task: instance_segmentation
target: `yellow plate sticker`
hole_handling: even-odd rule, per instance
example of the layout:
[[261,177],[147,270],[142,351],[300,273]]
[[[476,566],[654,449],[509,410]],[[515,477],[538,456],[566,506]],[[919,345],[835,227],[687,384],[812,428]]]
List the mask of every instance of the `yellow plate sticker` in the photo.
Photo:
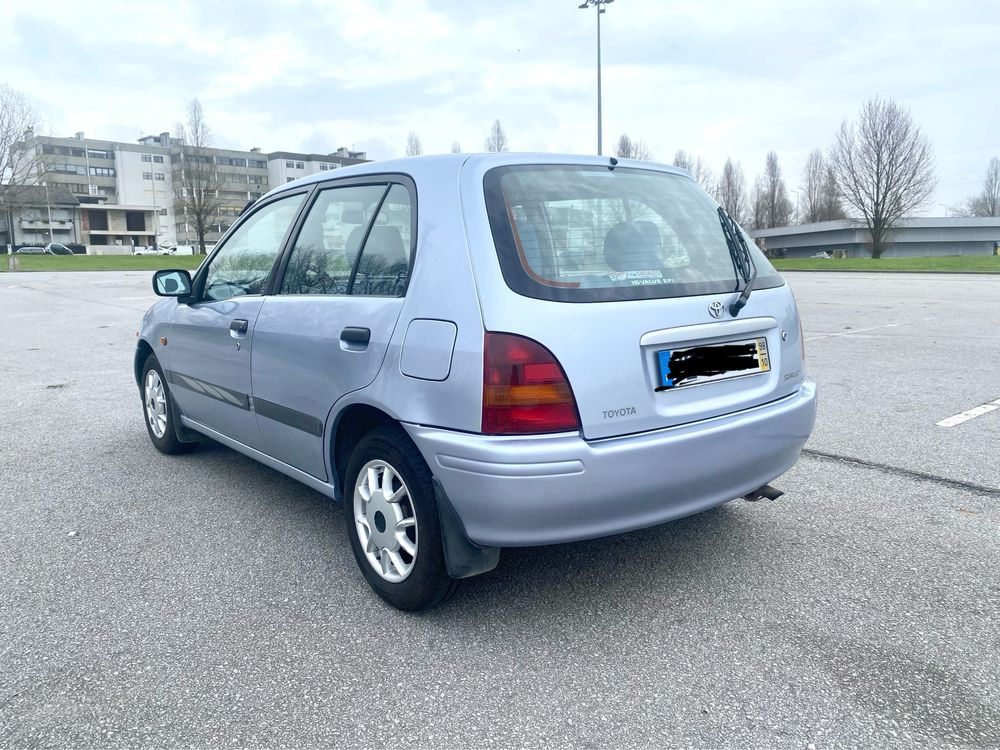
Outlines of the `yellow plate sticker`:
[[767,348],[767,343],[766,338],[758,338],[756,341],[756,348],[758,359],[760,372],[766,372],[770,371],[770,366]]

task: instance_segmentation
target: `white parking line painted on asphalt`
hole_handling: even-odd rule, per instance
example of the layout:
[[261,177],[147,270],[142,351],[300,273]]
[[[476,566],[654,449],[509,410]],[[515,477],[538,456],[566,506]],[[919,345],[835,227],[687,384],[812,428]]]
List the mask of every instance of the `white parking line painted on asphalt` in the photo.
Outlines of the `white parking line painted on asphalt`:
[[966,411],[936,422],[936,426],[947,427],[953,427],[975,418],[983,415],[995,410],[1000,409],[1000,399],[981,405]]
[[887,324],[865,328],[857,329],[851,329],[839,332],[822,334],[806,337],[805,340],[809,341],[826,337],[833,337],[846,336],[886,328],[898,327],[899,324],[893,323],[895,324]]

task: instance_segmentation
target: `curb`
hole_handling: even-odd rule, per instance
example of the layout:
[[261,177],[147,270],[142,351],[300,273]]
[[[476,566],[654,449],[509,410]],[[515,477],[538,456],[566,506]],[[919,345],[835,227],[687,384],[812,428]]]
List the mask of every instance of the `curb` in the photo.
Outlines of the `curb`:
[[789,269],[775,268],[780,273],[792,272],[797,273],[861,273],[884,274],[925,274],[948,275],[974,275],[995,276],[1000,275],[1000,271],[954,271],[932,270],[886,269]]

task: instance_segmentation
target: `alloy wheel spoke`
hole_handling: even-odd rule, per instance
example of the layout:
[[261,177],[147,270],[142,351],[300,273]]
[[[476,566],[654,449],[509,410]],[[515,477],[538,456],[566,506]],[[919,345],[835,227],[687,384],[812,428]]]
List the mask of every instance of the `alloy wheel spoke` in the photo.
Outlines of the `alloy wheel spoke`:
[[397,551],[389,550],[383,550],[383,556],[388,558],[393,568],[397,574],[402,575],[406,573],[406,565]]
[[401,549],[408,553],[411,557],[415,557],[416,551],[416,544],[406,536],[405,532],[396,533],[396,538]]
[[388,499],[389,496],[393,494],[392,489],[392,481],[395,477],[395,474],[390,466],[384,466],[381,481],[381,488],[384,496]]

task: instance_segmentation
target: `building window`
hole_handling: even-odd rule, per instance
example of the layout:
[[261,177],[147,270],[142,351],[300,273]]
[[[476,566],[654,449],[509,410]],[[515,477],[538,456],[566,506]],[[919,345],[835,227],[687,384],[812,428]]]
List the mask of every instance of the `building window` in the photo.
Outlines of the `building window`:
[[296,164],[292,161],[286,161],[285,164],[286,168],[294,168]]
[[264,175],[248,175],[248,179],[249,183],[256,184],[262,184],[264,180]]
[[116,176],[116,171],[114,168],[100,167],[90,167],[90,174],[93,176],[103,176],[112,177]]
[[84,148],[46,145],[42,145],[42,153],[52,155],[58,154],[59,155],[79,157],[83,157],[85,154]]
[[104,150],[87,149],[87,155],[89,158],[114,160],[114,151]]
[[319,170],[322,171],[328,171],[328,164],[326,163],[321,163],[323,162],[319,163]]
[[151,162],[152,160],[152,155],[148,154],[142,154],[140,159],[144,162]]
[[153,163],[160,163],[160,164],[164,163],[164,159],[162,155],[153,155]]
[[142,211],[125,211],[126,229],[131,232],[140,231],[146,231],[146,224],[144,214]]
[[254,168],[262,169],[266,169],[267,166],[266,161],[260,160],[249,160],[249,167]]
[[304,163],[300,161],[296,161],[298,162],[295,162],[295,168],[300,169],[304,169]]
[[104,211],[92,211],[88,211],[89,219],[89,226],[91,230],[102,231],[108,231],[108,214]]
[[286,183],[294,181],[295,178],[291,177],[287,177],[289,178],[286,178]]
[[57,163],[50,165],[50,171],[58,173],[82,175],[86,175],[86,168],[84,165],[64,164]]
[[165,181],[165,175],[162,173],[155,173],[154,176],[156,181]]
[[152,181],[153,179],[153,174],[149,172],[143,172],[142,178],[145,180]]
[[247,160],[243,159],[226,157],[215,157],[216,164],[221,165],[228,166],[247,167]]
[[159,215],[162,216],[167,216],[168,214],[168,210],[164,208],[163,209],[159,209]]

